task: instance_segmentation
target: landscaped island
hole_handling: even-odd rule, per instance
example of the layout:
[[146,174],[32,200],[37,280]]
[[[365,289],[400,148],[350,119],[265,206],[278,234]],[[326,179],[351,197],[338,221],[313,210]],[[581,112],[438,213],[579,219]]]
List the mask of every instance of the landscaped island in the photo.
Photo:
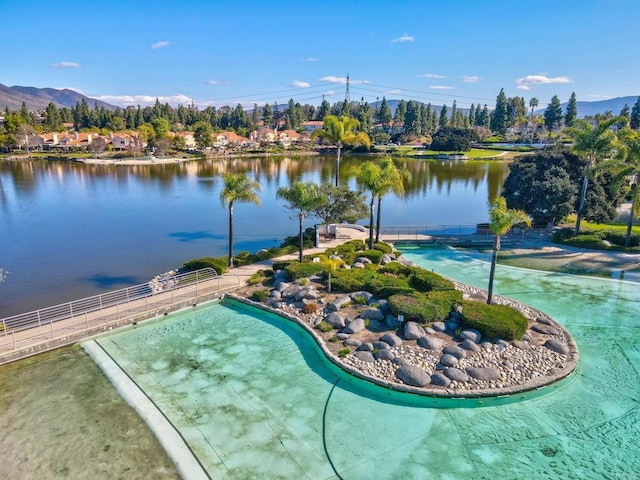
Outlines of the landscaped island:
[[368,251],[361,240],[354,240],[301,262],[276,262],[272,271],[258,272],[247,287],[232,297],[286,317],[301,325],[312,334],[329,359],[352,374],[392,389],[443,397],[491,396],[504,395],[534,389],[556,382],[572,373],[578,364],[578,350],[570,333],[544,313],[506,298],[495,297],[495,304],[486,305],[486,291],[451,281],[408,262],[388,244],[380,243]]

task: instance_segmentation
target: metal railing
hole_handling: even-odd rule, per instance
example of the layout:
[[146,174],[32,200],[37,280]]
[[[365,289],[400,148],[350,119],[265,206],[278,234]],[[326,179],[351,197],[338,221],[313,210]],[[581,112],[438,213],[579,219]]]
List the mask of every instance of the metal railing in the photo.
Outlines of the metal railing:
[[[157,310],[161,308],[196,299],[204,295],[221,291],[225,286],[221,282],[230,288],[240,285],[240,279],[234,275],[219,276],[213,268],[206,268],[196,271],[179,274],[165,274],[156,277],[149,282],[50,307],[0,319],[0,338],[13,336],[13,341],[0,342],[0,348],[17,348],[19,343],[35,337],[53,338],[54,334],[58,335],[79,330],[85,330]],[[21,335],[17,340],[16,335],[27,331],[28,335]]]
[[489,228],[483,228],[485,224],[475,225],[477,224],[457,225],[430,225],[393,225],[381,227],[381,234],[387,236],[399,238],[404,237],[412,237],[419,238],[419,236],[449,236],[472,235],[476,235],[480,234],[489,236],[490,232]]

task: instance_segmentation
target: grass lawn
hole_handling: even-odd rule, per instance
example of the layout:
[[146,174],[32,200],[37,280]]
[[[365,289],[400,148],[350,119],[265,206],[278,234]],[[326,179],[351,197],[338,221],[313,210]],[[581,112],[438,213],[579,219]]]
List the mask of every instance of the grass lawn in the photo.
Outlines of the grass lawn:
[[[626,222],[620,222],[608,224],[601,224],[589,222],[583,219],[581,222],[581,230],[600,231],[611,231],[623,234],[626,234],[627,224]],[[575,227],[575,222],[576,218],[575,215],[569,215],[562,226],[569,227]],[[632,227],[632,233],[636,234],[640,234],[640,225],[637,225],[637,219],[635,223]]]
[[[393,156],[419,156],[424,158],[435,157],[438,155],[443,154],[447,155],[459,153],[460,152],[433,151],[421,148],[417,148],[410,146],[399,146],[397,147],[388,147],[387,153]],[[504,151],[480,149],[471,149],[470,151],[462,153],[470,159],[476,159],[481,160],[497,158],[501,159],[505,159],[508,152]],[[376,147],[378,150],[380,147]]]

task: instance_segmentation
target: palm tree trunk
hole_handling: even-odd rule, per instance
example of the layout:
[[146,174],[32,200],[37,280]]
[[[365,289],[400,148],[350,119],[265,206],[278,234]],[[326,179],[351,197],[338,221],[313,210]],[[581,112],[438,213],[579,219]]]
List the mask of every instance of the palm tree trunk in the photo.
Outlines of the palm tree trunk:
[[233,269],[233,203],[232,200],[229,204],[229,235],[228,256],[228,267]]
[[579,232],[583,209],[585,202],[588,183],[589,163],[585,168],[582,185],[579,205],[577,213],[575,230],[574,232],[574,236],[577,236]]
[[378,208],[376,214],[376,238],[375,240],[377,244],[380,240],[381,218],[381,207],[382,197],[380,194],[378,197]]
[[299,262],[302,263],[303,259],[303,250],[304,246],[303,245],[304,241],[303,240],[303,229],[304,213],[301,211],[299,214]]
[[376,196],[372,194],[370,205],[370,212],[369,233],[369,241],[368,248],[371,249],[373,248],[373,239],[374,217],[375,197]]
[[341,147],[340,143],[338,143],[337,148],[336,166],[335,177],[335,186],[337,187],[339,183],[339,177],[340,161]]
[[496,234],[494,240],[493,247],[493,251],[491,265],[489,281],[488,292],[487,304],[492,304],[493,288],[494,278],[495,274],[495,270],[497,262],[498,253],[500,249],[500,235]]

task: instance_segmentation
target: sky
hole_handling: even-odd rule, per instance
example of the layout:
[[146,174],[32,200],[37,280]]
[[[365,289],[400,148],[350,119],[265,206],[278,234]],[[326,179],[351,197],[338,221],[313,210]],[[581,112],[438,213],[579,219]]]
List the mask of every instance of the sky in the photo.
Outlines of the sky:
[[536,98],[544,108],[555,94],[565,103],[574,91],[579,102],[640,95],[640,0],[400,0],[246,1],[196,0],[119,1],[69,0],[64,2],[0,0],[0,84],[71,89],[118,106],[154,104],[156,98],[171,105],[228,106],[298,102],[319,105],[324,97],[332,104],[345,99],[348,74],[350,100],[413,99],[436,105],[457,103],[458,108],[485,103],[491,108],[501,88],[508,97]]

